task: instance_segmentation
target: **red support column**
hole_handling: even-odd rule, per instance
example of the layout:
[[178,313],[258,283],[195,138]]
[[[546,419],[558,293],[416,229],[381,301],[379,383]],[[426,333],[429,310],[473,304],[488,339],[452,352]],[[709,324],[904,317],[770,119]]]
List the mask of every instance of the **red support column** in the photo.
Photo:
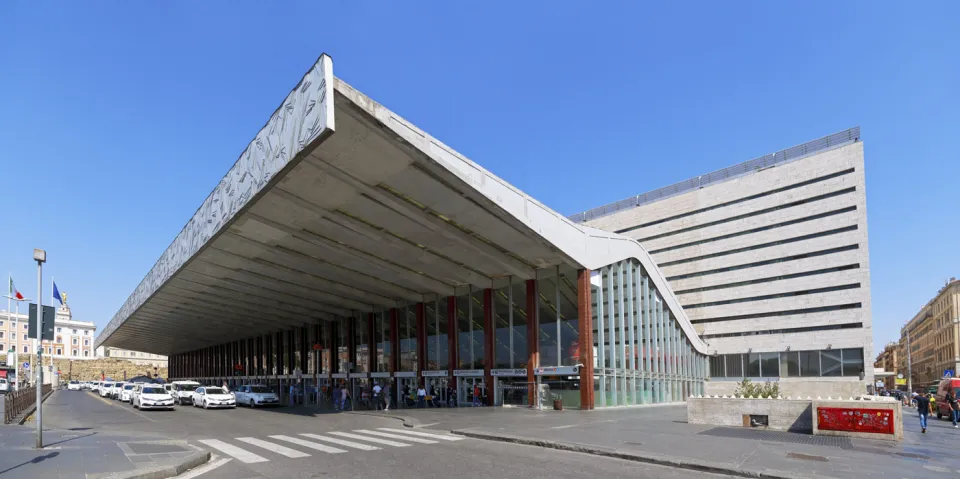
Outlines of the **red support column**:
[[399,345],[399,337],[398,312],[396,308],[391,308],[390,313],[390,341],[391,345],[390,368],[390,372],[393,373],[399,371],[399,360],[400,356]]
[[377,362],[377,342],[375,336],[375,313],[368,313],[367,318],[366,325],[368,349],[369,372],[379,372],[376,370]]
[[580,364],[584,365],[580,369],[580,388],[581,410],[594,410],[594,370],[592,326],[592,313],[591,270],[582,269],[578,271],[577,284],[578,322],[579,335],[578,339]]
[[[415,309],[416,319],[417,349],[418,376],[422,375],[422,371],[426,370],[427,358],[427,345],[425,308],[425,304],[421,302],[417,304]],[[419,384],[423,379],[418,379]]]
[[494,345],[494,321],[493,290],[489,288],[484,289],[483,300],[483,307],[484,311],[483,315],[484,343],[484,383],[487,394],[487,406],[495,406],[492,370],[492,365],[495,364],[494,357],[495,350]]
[[536,378],[534,369],[539,366],[539,349],[538,332],[539,326],[537,318],[538,314],[538,305],[537,284],[535,279],[526,280],[526,302],[527,324],[527,347],[529,356],[527,367],[527,378],[530,385],[528,392],[529,404],[534,407],[537,403],[537,396],[538,392],[535,387]]
[[454,370],[458,368],[457,358],[458,348],[458,332],[457,315],[456,296],[451,296],[447,298],[447,321],[448,341],[448,360],[449,378],[455,381]]
[[356,365],[357,360],[356,349],[356,338],[355,334],[356,324],[356,318],[346,318],[347,335],[348,361]]

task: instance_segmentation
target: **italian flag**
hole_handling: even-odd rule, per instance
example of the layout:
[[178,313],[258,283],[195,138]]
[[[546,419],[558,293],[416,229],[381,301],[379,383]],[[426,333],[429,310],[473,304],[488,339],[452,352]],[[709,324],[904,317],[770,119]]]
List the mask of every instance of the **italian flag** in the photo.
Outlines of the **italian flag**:
[[11,277],[9,280],[9,295],[14,298],[18,300],[23,300],[24,298],[22,294],[17,290],[13,281]]

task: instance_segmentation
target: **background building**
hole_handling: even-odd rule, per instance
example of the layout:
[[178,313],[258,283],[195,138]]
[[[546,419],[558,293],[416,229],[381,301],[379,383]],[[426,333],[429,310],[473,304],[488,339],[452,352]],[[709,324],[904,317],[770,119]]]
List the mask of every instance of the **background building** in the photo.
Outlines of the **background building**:
[[781,382],[815,378],[816,389],[826,395],[846,394],[851,382],[862,386],[873,385],[872,363],[863,359],[873,357],[863,144],[857,127],[827,137],[573,216],[572,220],[634,238],[651,254],[701,337],[714,355],[708,392],[726,393],[742,378],[780,378]]
[[960,313],[960,281],[953,277],[901,330],[901,342],[909,346],[912,378],[912,388],[919,390],[936,382],[946,375],[956,377],[960,366]]
[[900,344],[897,342],[891,342],[886,345],[882,351],[878,354],[874,364],[875,370],[884,370],[893,374],[892,376],[881,378],[877,378],[878,381],[882,380],[884,384],[884,388],[888,390],[892,390],[897,388],[897,375],[901,373],[899,357],[900,351]]
[[[54,341],[43,341],[44,354],[49,357],[73,359],[95,359],[94,341],[96,334],[96,325],[92,322],[77,321],[72,319],[72,314],[68,306],[62,306],[57,309],[54,334]],[[19,314],[6,311],[0,311],[0,350],[8,351],[12,348],[19,354],[30,354],[34,352],[32,348],[32,341],[28,336],[28,314],[24,312]]]
[[101,347],[97,349],[97,357],[124,359],[134,363],[132,364],[161,368],[167,367],[167,356],[157,354],[135,351],[112,347]]

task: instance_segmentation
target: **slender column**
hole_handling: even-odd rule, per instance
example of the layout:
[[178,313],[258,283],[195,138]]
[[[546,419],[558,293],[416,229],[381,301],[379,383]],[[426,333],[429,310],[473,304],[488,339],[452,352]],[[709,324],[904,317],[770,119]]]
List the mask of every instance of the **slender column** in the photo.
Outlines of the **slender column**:
[[483,293],[483,301],[484,355],[484,382],[487,393],[487,406],[494,406],[495,402],[492,371],[492,366],[495,362],[493,357],[495,349],[494,346],[493,293],[492,289],[486,288]]
[[367,317],[366,326],[368,343],[369,372],[377,372],[377,343],[375,335],[375,313],[368,313]]
[[449,376],[450,380],[455,380],[454,375],[454,369],[457,369],[457,358],[458,338],[456,296],[449,296],[447,299],[447,314],[448,348],[448,362]]
[[538,333],[539,329],[538,318],[538,307],[537,284],[536,279],[526,280],[527,336],[528,359],[527,368],[527,378],[530,385],[528,391],[528,395],[530,406],[536,406],[537,402],[537,392],[535,386],[536,379],[535,374],[535,368],[539,366],[539,348]]
[[594,377],[592,308],[591,285],[590,279],[592,271],[584,269],[578,270],[577,283],[578,322],[579,334],[578,340],[580,361],[582,365],[580,369],[580,389],[581,409],[588,410],[594,409]]
[[353,363],[355,366],[357,362],[356,339],[356,318],[345,318],[347,331],[348,362]]
[[399,371],[400,348],[399,341],[398,311],[397,308],[390,308],[390,330],[391,352],[390,362],[391,374]]
[[[427,358],[427,343],[425,309],[425,304],[421,302],[422,303],[417,303],[415,310],[417,345],[417,360],[418,376],[422,375],[422,371],[426,370]],[[422,382],[422,379],[418,380]]]

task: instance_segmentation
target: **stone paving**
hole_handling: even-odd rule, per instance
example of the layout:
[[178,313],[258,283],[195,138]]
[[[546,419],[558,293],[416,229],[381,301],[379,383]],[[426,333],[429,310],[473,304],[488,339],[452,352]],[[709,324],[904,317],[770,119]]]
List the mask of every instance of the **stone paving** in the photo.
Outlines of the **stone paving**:
[[916,412],[909,408],[904,410],[905,439],[900,442],[820,436],[764,430],[686,424],[686,406],[671,405],[591,411],[539,411],[520,408],[480,408],[404,410],[394,413],[414,424],[499,440],[529,439],[548,445],[568,445],[577,450],[589,449],[617,457],[624,455],[657,460],[676,461],[718,468],[739,474],[771,474],[786,477],[816,477],[857,478],[877,476],[906,477],[954,477],[960,474],[960,452],[952,445],[960,436],[960,429],[954,429],[950,422],[931,418],[927,434],[921,434]]

